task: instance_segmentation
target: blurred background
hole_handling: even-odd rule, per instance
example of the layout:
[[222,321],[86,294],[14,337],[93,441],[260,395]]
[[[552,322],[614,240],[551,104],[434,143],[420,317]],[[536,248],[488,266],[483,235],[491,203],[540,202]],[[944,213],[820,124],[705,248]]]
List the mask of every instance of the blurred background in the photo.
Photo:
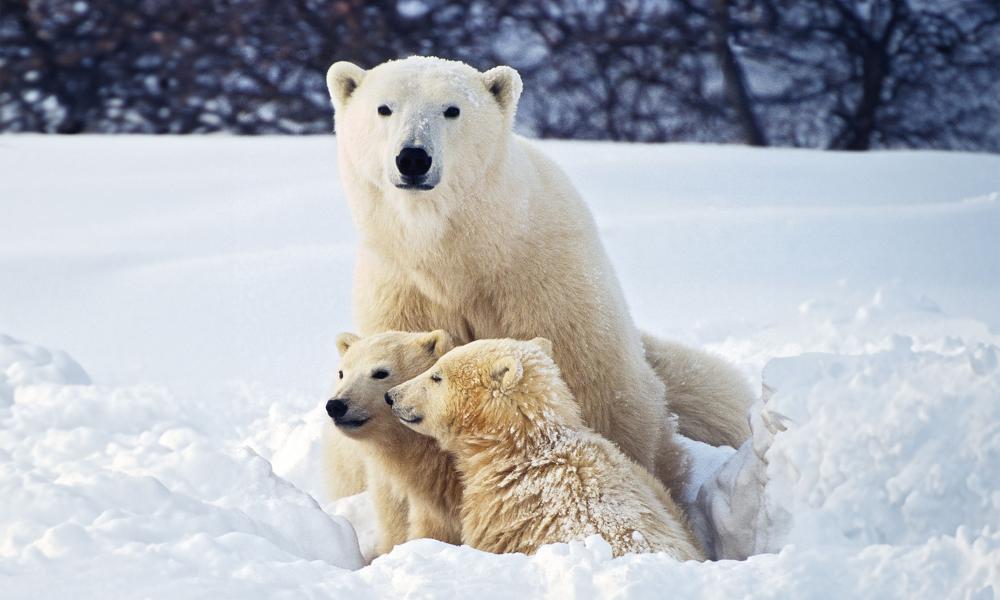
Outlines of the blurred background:
[[367,68],[393,58],[419,53],[461,60],[481,69],[505,63],[520,70],[526,86],[516,125],[520,131],[537,137],[651,142],[674,141],[720,142],[858,150],[878,148],[929,148],[1000,152],[1000,0],[551,0],[446,2],[435,0],[0,0],[0,132],[318,134],[332,131],[331,111],[323,75],[334,60],[349,60]]

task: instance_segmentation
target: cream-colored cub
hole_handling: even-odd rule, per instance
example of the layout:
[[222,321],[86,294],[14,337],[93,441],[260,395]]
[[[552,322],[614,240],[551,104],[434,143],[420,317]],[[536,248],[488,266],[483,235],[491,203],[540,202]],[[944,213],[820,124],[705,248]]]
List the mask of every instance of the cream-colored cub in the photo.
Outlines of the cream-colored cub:
[[445,450],[453,453],[465,486],[461,509],[463,543],[485,551],[533,553],[544,544],[577,540],[596,533],[610,543],[616,556],[628,553],[663,551],[680,560],[704,559],[682,513],[666,490],[648,471],[622,453],[616,446],[584,425],[580,410],[552,357],[551,342],[540,337],[528,342],[509,340],[479,340],[450,351],[422,375],[389,391],[386,397],[395,415],[415,431],[435,438]]
[[350,333],[341,334],[336,340],[341,359],[337,388],[325,407],[338,431],[332,433],[338,451],[328,457],[358,464],[360,458],[379,521],[378,554],[387,553],[395,545],[411,539],[427,537],[455,544],[460,542],[460,508],[461,488],[451,456],[442,451],[436,441],[406,428],[394,417],[386,403],[385,394],[392,387],[408,380],[432,366],[438,358],[454,346],[450,337],[444,330],[427,333],[388,332],[362,338]]

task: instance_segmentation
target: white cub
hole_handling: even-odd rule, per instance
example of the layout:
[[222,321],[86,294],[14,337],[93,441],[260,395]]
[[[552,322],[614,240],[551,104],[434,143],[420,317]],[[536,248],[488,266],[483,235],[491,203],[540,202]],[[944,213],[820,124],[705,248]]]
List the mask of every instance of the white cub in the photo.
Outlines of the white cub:
[[443,452],[433,439],[417,434],[399,423],[386,404],[385,394],[392,386],[402,383],[424,371],[453,346],[450,336],[444,330],[427,333],[389,332],[362,338],[348,332],[338,336],[337,343],[341,358],[336,389],[325,407],[337,430],[329,434],[326,454],[327,468],[341,474],[362,471],[372,497],[379,523],[378,555],[390,551],[393,546],[411,539],[428,537],[451,543],[460,543],[459,509],[461,486],[450,456]]

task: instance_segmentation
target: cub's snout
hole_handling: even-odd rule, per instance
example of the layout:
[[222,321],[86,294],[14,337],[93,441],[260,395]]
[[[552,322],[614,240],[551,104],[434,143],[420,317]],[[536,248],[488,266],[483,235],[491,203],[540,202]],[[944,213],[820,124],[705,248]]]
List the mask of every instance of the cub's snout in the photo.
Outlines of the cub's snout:
[[342,417],[346,414],[348,407],[347,403],[340,399],[332,399],[327,401],[326,406],[326,410],[328,414],[332,419],[336,420]]
[[363,426],[371,417],[363,408],[353,407],[348,398],[334,398],[327,401],[326,406],[327,413],[337,427],[343,430],[354,430]]
[[419,423],[423,420],[423,416],[419,414],[415,407],[407,405],[405,397],[402,403],[398,402],[404,394],[401,388],[405,388],[406,384],[391,389],[385,393],[384,398],[385,402],[391,407],[392,412],[399,420],[408,425],[414,425]]

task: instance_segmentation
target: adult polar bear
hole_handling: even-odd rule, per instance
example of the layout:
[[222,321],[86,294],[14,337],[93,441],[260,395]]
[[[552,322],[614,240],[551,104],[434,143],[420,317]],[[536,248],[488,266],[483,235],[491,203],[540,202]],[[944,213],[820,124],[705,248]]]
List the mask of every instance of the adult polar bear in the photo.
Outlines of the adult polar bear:
[[[500,66],[482,73],[463,63],[428,57],[411,57],[366,70],[347,62],[334,63],[326,76],[335,111],[340,170],[353,218],[362,238],[354,280],[353,301],[357,325],[363,335],[390,330],[412,331],[449,330],[460,343],[485,338],[549,338],[567,383],[579,402],[588,425],[610,439],[637,462],[656,473],[667,486],[674,486],[682,471],[665,400],[665,385],[652,369],[589,211],[559,167],[511,130],[522,85],[516,70]],[[727,367],[700,353],[665,344],[650,350],[650,360],[667,369],[682,363],[704,374],[721,373],[726,383],[715,402],[697,397],[698,389],[671,406],[703,441],[738,443],[747,435],[745,390]]]

